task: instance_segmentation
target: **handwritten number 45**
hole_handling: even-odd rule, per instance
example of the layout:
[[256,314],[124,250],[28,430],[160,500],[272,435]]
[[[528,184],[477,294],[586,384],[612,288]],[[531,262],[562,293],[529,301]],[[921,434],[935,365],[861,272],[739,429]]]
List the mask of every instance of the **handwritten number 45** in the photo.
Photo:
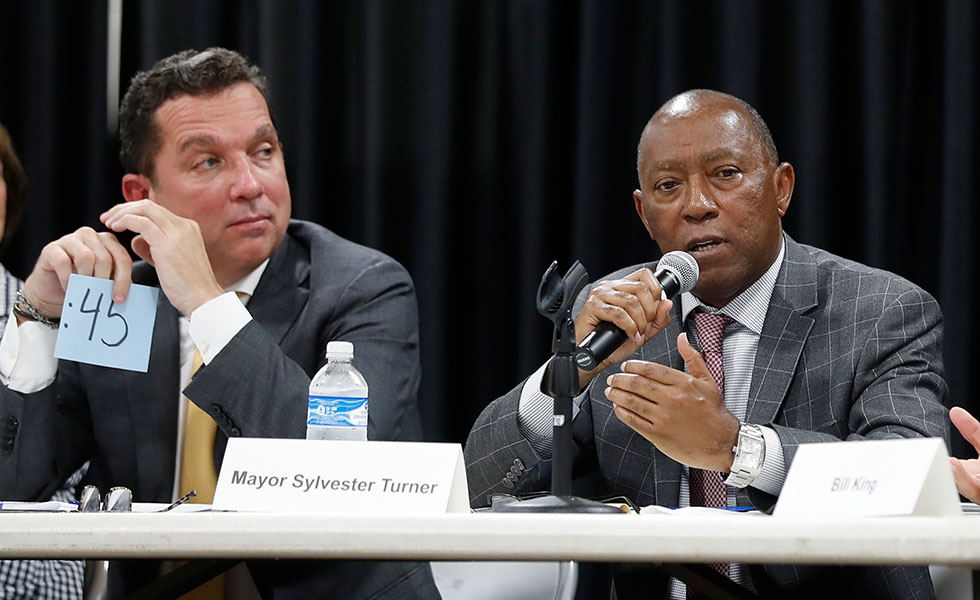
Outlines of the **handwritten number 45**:
[[[93,314],[88,341],[92,341],[98,320],[104,294],[100,292],[98,299],[94,308],[86,308],[91,290],[87,288],[79,311],[82,314]],[[106,314],[108,318],[117,318],[121,320],[124,328],[122,336],[116,341],[111,343],[105,340],[105,338],[100,338],[101,342],[108,347],[116,347],[123,343],[128,336],[129,329],[128,324],[122,314],[113,312],[113,308],[117,305],[110,301]]]

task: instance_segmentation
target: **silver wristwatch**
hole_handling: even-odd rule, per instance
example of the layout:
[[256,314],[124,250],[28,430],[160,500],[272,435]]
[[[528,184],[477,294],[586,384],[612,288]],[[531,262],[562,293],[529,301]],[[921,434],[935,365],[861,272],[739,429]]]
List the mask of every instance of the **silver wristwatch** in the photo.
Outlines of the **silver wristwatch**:
[[765,442],[761,428],[757,425],[742,423],[739,430],[737,445],[732,448],[735,455],[730,474],[723,480],[726,485],[738,488],[743,488],[751,484],[761,471],[765,457]]

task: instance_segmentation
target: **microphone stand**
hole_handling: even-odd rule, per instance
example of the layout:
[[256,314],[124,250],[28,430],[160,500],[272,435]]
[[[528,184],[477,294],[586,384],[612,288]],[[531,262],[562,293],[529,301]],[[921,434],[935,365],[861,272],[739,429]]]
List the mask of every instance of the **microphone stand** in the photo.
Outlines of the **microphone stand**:
[[575,299],[588,282],[588,272],[577,260],[563,277],[557,276],[557,262],[553,262],[546,271],[539,286],[537,296],[538,311],[554,323],[552,346],[553,357],[542,381],[542,392],[554,399],[554,419],[552,453],[552,474],[551,495],[525,500],[520,500],[501,505],[494,511],[505,512],[624,513],[617,507],[571,495],[572,451],[572,401],[579,391],[579,380],[575,355],[577,350],[572,308]]

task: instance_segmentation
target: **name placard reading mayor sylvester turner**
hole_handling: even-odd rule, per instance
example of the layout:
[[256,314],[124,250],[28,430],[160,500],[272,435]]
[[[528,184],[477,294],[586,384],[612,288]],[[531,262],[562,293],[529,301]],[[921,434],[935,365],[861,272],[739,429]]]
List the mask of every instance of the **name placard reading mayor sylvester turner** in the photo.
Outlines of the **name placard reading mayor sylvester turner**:
[[377,514],[433,514],[469,511],[467,484],[460,444],[411,442],[367,442],[285,439],[231,438],[228,442],[213,502],[213,509],[263,512]]

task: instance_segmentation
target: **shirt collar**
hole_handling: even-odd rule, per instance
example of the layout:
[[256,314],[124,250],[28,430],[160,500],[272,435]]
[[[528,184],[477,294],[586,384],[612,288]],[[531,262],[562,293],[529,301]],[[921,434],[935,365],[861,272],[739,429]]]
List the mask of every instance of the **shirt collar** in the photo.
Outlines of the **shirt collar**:
[[682,324],[686,321],[691,312],[700,307],[706,312],[724,314],[732,318],[755,333],[761,335],[763,326],[780,267],[785,254],[785,240],[782,240],[780,250],[776,258],[765,273],[748,288],[733,299],[725,306],[719,309],[715,309],[704,304],[689,291],[681,295],[682,315]]
[[255,269],[243,278],[236,282],[225,288],[226,291],[235,291],[242,299],[243,303],[247,303],[253,294],[270,260],[271,257],[265,260]]

